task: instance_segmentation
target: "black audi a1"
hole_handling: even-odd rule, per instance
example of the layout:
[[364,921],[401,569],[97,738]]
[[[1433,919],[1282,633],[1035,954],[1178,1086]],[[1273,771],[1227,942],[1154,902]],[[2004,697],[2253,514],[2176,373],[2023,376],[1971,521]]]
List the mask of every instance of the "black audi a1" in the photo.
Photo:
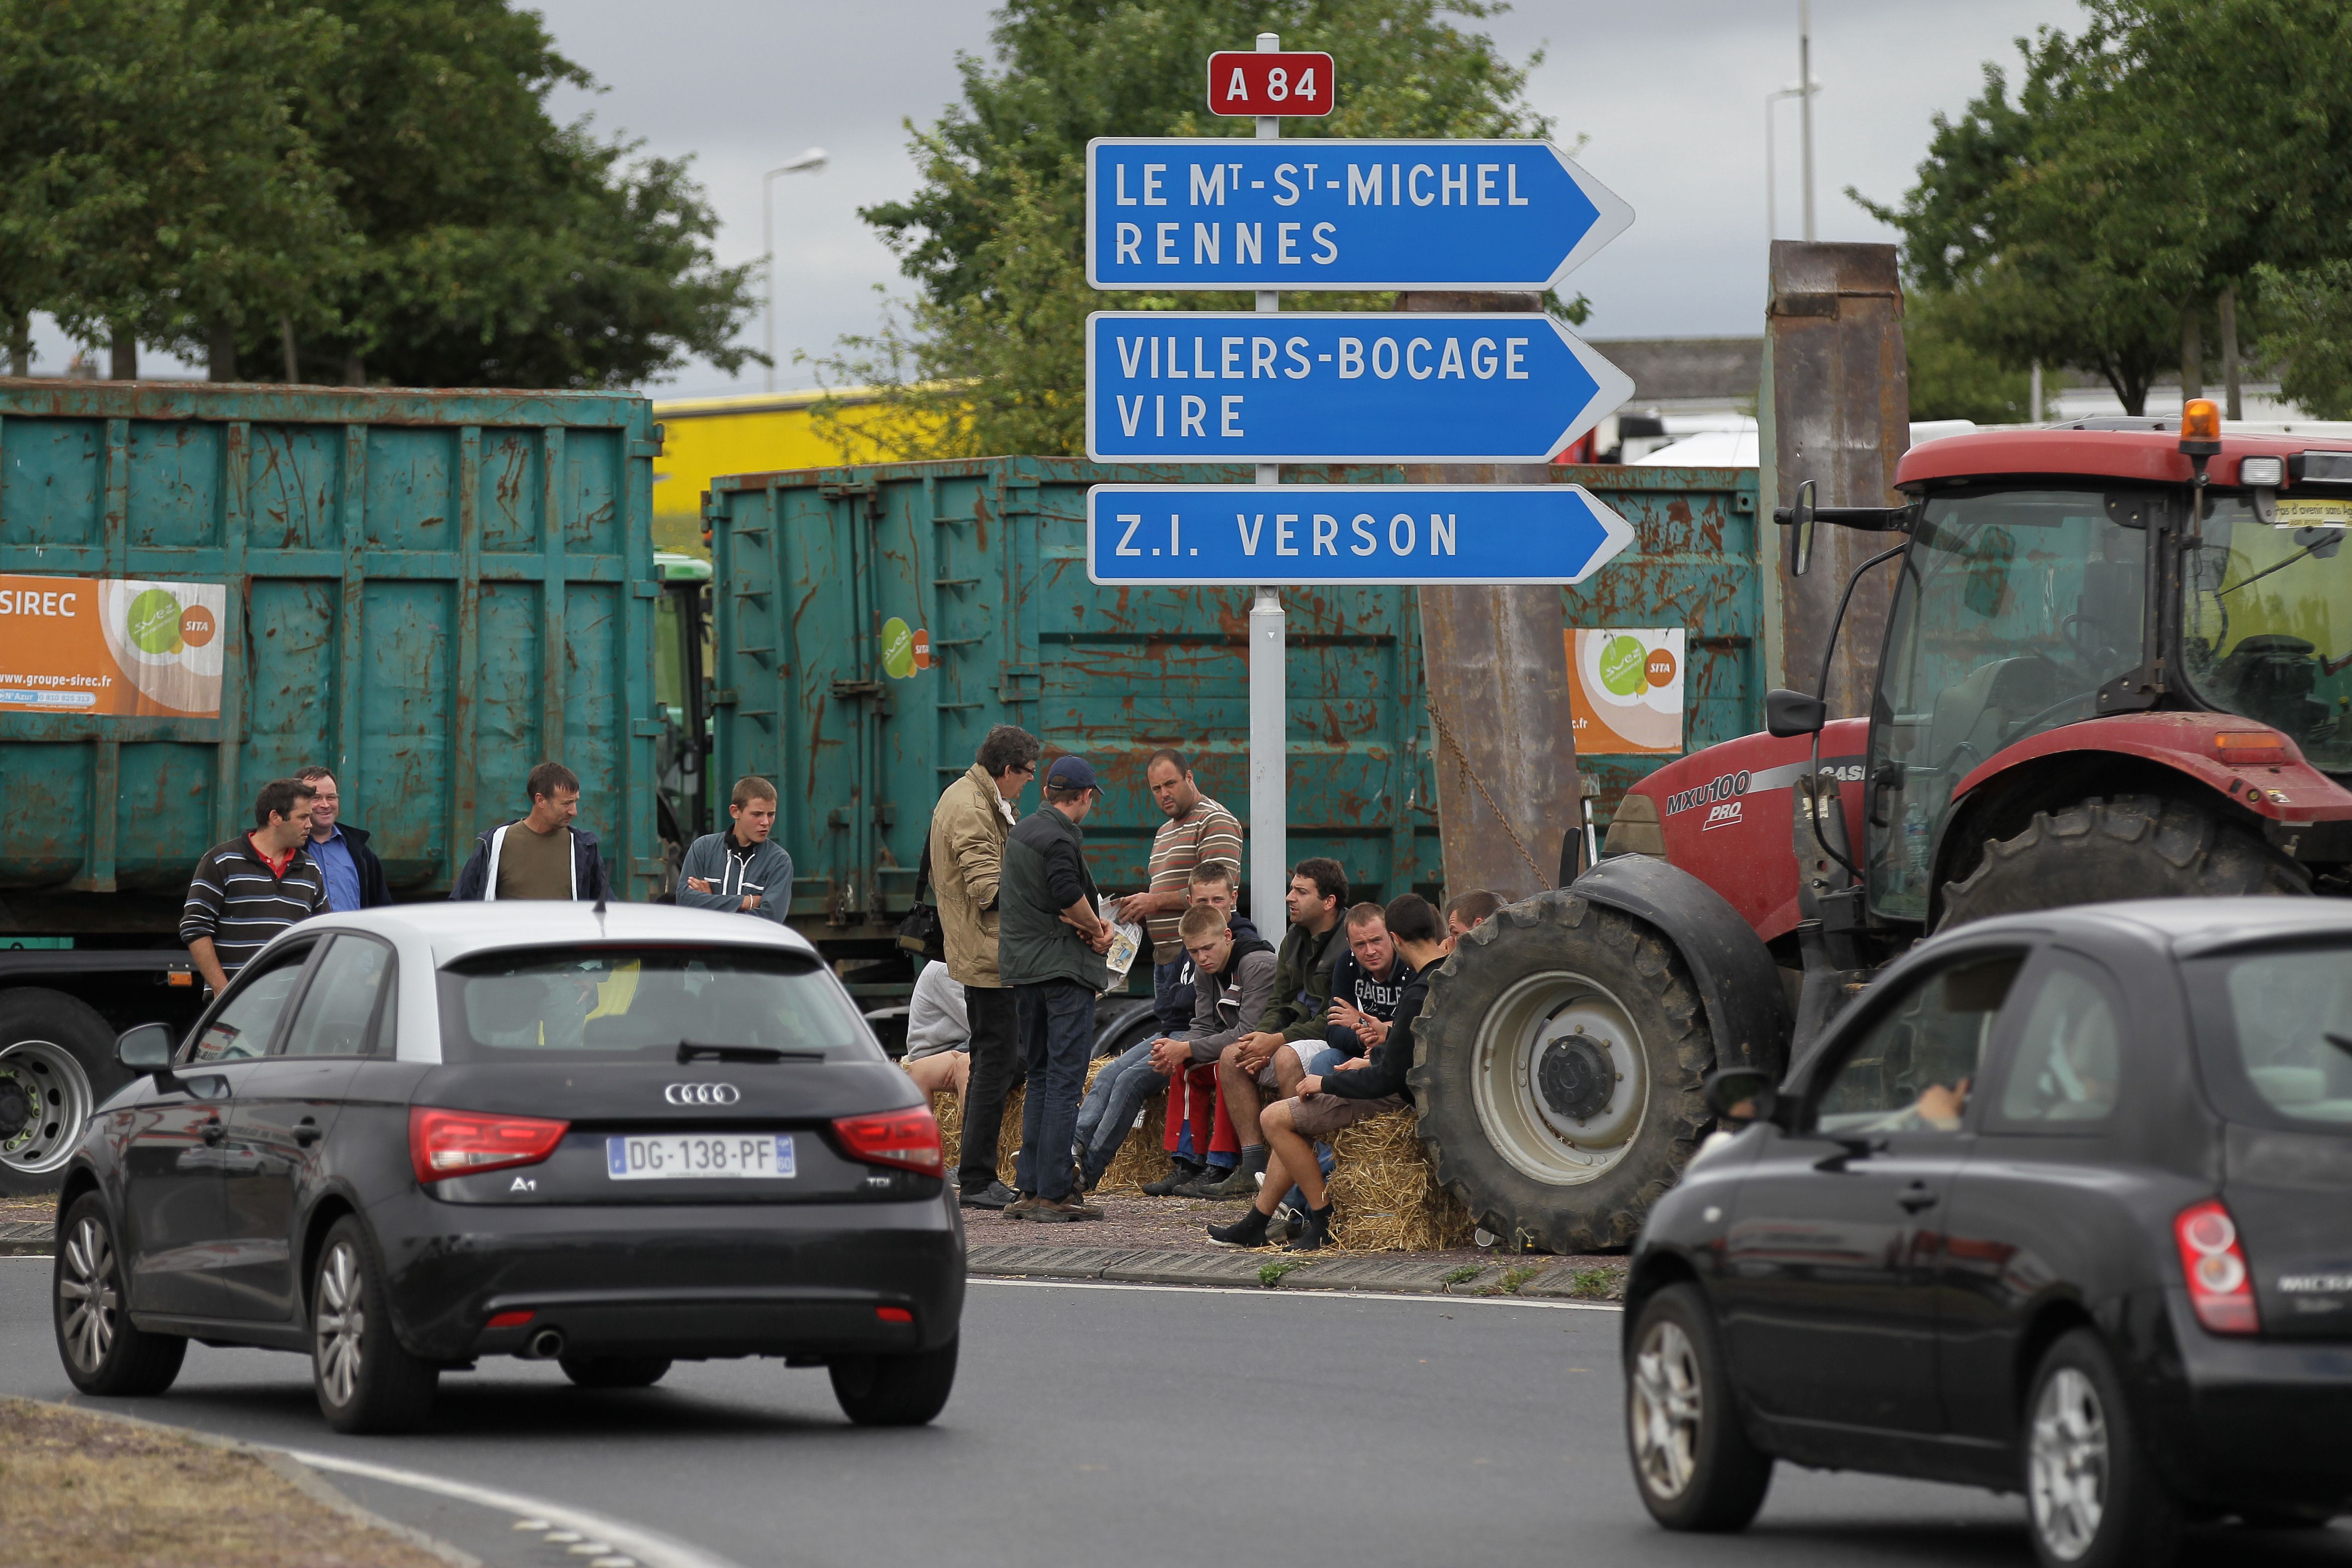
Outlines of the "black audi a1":
[[323,1414],[345,1432],[411,1429],[427,1418],[440,1373],[495,1354],[551,1360],[585,1387],[647,1386],[679,1359],[766,1356],[827,1369],[843,1410],[859,1424],[921,1424],[944,1406],[954,1379],[964,1277],[961,1222],[943,1176],[940,1131],[922,1094],[886,1057],[839,982],[796,933],[740,915],[634,905],[457,903],[405,906],[315,919],[284,932],[236,978],[182,1042],[152,1025],[124,1035],[120,1058],[142,1075],[102,1106],[63,1176],[54,1295],[58,1344],[72,1383],[92,1394],[158,1394],[174,1380],[189,1341],[306,1352]]
[[2187,1522],[2232,1518],[2259,1528],[2315,1528],[2352,1507],[2352,909],[2332,900],[2140,900],[1984,921],[1919,945],[1858,999],[1785,1083],[1727,1068],[1709,1080],[1717,1109],[1755,1123],[1703,1152],[1652,1215],[1633,1256],[1623,1337],[1629,1446],[1641,1496],[1659,1522],[1681,1530],[1740,1529],[1760,1507],[1776,1460],[1964,1482],[2023,1494],[2037,1555],[2063,1568],[2160,1568]]

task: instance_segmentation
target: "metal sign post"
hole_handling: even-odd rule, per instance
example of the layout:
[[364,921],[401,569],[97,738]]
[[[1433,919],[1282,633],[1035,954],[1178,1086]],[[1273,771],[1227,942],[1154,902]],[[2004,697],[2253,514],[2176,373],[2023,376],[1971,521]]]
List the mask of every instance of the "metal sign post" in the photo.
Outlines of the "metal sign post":
[[[1284,929],[1273,914],[1287,887],[1286,798],[1286,622],[1276,588],[1255,584],[1249,618],[1248,681],[1250,779],[1249,823],[1251,908],[1262,929]],[[1337,86],[1327,61],[1319,109],[1304,100],[1286,99],[1290,112],[1328,112]],[[1279,140],[1281,116],[1264,112],[1255,119],[1255,136],[1260,142]],[[1257,314],[1279,313],[1278,290],[1258,290],[1254,300]],[[1280,479],[1278,464],[1258,463],[1255,479],[1259,486],[1277,486]],[[1264,56],[1280,53],[1279,35],[1266,31],[1256,36],[1256,52]],[[1213,57],[1209,98],[1213,111],[1218,102]],[[1252,108],[1267,107],[1263,75]]]

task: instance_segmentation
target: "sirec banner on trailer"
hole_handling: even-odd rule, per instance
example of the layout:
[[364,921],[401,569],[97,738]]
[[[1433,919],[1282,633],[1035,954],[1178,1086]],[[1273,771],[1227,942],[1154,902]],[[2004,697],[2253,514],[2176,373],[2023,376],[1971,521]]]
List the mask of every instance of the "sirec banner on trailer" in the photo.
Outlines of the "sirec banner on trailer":
[[221,584],[0,574],[0,711],[90,715],[217,718],[220,712],[226,590]]

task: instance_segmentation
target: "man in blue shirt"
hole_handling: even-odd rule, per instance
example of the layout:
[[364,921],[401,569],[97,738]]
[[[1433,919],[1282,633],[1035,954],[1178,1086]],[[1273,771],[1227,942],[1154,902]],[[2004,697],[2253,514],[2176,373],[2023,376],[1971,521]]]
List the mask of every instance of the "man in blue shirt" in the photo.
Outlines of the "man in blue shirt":
[[324,878],[331,910],[344,913],[391,902],[382,864],[368,845],[368,831],[339,823],[339,786],[331,772],[315,764],[294,775],[315,790],[310,840],[306,847]]

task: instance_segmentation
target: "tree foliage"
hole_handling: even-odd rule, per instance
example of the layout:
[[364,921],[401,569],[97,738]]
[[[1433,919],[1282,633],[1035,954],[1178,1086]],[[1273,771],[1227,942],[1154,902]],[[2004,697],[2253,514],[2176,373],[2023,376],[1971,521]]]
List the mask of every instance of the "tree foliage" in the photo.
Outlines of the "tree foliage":
[[0,307],[53,310],[68,331],[94,342],[109,321],[133,321],[143,340],[281,375],[291,341],[299,379],[435,385],[605,386],[654,377],[699,354],[730,372],[754,355],[731,342],[753,309],[751,267],[714,264],[715,216],[680,162],[636,157],[636,147],[553,119],[548,102],[556,88],[594,84],[556,49],[540,17],[504,0],[0,0],[0,89],[29,83],[44,99],[0,105]]
[[233,7],[205,0],[0,0],[0,307],[13,319],[36,309],[52,310],[67,331],[95,343],[123,329],[151,339],[175,334],[187,322],[233,322],[245,313],[299,310],[314,279],[340,265],[346,237],[329,190],[332,180],[294,120],[294,84],[320,66],[336,45],[336,29],[315,12],[260,0]]
[[2352,205],[2352,164],[2340,153],[2352,121],[2345,51],[2352,46],[2352,11],[2292,0],[2086,0],[2087,24],[2072,37],[2051,27],[2020,45],[2015,96],[2002,69],[1988,65],[1985,89],[1957,121],[1939,116],[1917,183],[1897,208],[1854,198],[1903,234],[1907,281],[1949,299],[1943,316],[1958,339],[2013,371],[2036,360],[2098,374],[2136,413],[2159,371],[2182,363],[2185,328],[2210,345],[2213,303],[2225,289],[2245,290],[2259,264],[2306,268],[2344,248]]
[[[887,457],[1083,452],[1083,321],[1105,303],[1083,278],[1084,147],[1097,136],[1252,136],[1253,121],[1209,115],[1202,93],[1206,56],[1220,48],[1249,48],[1261,29],[1279,32],[1286,48],[1331,51],[1338,62],[1338,110],[1325,120],[1287,121],[1286,137],[1518,137],[1549,135],[1551,125],[1524,104],[1525,69],[1506,62],[1485,35],[1463,28],[1503,9],[1486,0],[1010,0],[997,15],[993,63],[961,57],[962,97],[935,125],[912,136],[923,183],[914,196],[862,212],[897,252],[918,292],[874,334],[849,338],[818,363],[830,380],[884,385],[888,401],[882,419],[838,434]],[[1118,309],[1246,309],[1248,295],[1171,293],[1123,295]],[[1316,295],[1318,309],[1385,308],[1391,295]],[[1581,301],[1559,308],[1581,319]]]

